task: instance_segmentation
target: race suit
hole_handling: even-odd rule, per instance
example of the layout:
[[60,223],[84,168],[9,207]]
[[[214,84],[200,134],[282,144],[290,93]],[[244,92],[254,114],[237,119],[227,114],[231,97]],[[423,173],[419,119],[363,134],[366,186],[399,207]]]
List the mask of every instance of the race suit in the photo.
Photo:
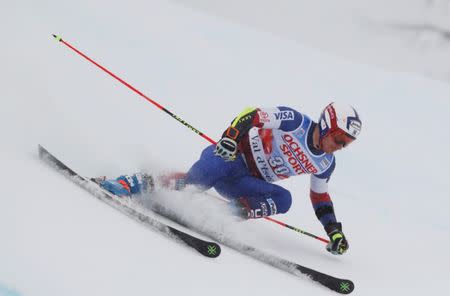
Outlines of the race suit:
[[235,161],[225,161],[220,157],[214,154],[215,145],[208,146],[203,151],[200,158],[189,170],[186,177],[186,183],[195,185],[204,189],[214,188],[222,195],[232,200],[244,198],[251,211],[254,218],[263,217],[287,212],[292,204],[292,197],[290,191],[273,183],[293,176],[310,174],[310,196],[316,215],[324,226],[336,222],[332,201],[328,193],[328,182],[335,167],[335,157],[315,148],[313,144],[313,131],[317,124],[307,116],[289,107],[266,108],[247,109],[232,121],[232,125],[224,132],[223,136],[229,136],[235,139],[239,145],[239,154]]

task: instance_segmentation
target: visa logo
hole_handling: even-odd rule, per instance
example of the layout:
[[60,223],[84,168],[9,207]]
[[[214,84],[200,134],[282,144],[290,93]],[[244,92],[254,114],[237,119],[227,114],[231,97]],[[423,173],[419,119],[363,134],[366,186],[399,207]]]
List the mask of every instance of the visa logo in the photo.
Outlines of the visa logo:
[[294,112],[292,111],[283,111],[274,114],[277,121],[278,120],[294,120]]

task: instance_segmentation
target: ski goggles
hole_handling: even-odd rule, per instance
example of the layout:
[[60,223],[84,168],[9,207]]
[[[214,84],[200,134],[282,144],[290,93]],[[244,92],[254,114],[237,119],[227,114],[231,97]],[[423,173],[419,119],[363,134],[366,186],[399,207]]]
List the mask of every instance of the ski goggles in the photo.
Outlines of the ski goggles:
[[342,130],[338,128],[328,135],[331,136],[336,144],[338,145],[342,145],[342,147],[345,147],[352,143],[355,139],[356,138],[352,137]]

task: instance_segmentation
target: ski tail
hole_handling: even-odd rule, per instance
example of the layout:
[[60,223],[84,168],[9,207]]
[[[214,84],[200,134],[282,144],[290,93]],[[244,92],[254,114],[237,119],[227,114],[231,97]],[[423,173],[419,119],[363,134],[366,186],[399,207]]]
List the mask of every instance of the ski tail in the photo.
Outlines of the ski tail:
[[313,280],[332,290],[341,294],[350,294],[354,289],[354,283],[350,280],[337,278],[317,271],[303,266],[295,263],[295,269],[308,276]]
[[217,243],[203,240],[199,238],[164,223],[142,211],[136,209],[123,202],[120,197],[118,197],[103,189],[97,184],[89,179],[82,176],[66,165],[43,147],[39,144],[38,149],[39,157],[49,165],[70,178],[75,183],[89,192],[100,200],[106,203],[117,210],[132,218],[139,223],[159,232],[176,241],[194,249],[204,256],[210,258],[215,258],[219,256],[221,252],[221,247]]

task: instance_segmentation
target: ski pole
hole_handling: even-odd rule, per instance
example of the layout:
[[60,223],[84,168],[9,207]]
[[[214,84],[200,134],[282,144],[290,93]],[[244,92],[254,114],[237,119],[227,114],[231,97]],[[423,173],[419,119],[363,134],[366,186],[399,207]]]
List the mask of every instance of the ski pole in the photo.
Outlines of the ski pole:
[[287,224],[283,222],[277,220],[270,217],[265,217],[266,220],[270,221],[287,228],[297,232],[308,236],[312,238],[316,239],[325,243],[329,243],[329,240],[323,239],[325,238],[320,237],[308,232],[295,227]]
[[[329,243],[329,240],[323,238],[298,228],[285,223],[275,219],[271,217],[265,217],[263,218],[267,220],[275,223],[279,225],[287,228],[310,237],[316,239],[325,243]],[[220,200],[224,202],[230,202],[230,200],[226,199],[226,198],[209,193],[206,193],[206,195],[213,197]]]
[[[147,96],[137,89],[113,73],[109,70],[98,63],[86,55],[64,40],[58,35],[52,34],[53,37],[59,42],[63,44],[99,68],[124,85],[146,100],[154,105],[161,110],[165,112],[173,118],[182,124],[190,129],[197,134],[205,139],[212,144],[216,144],[216,141],[215,141],[191,125],[178,116],[173,113],[152,99]],[[289,225],[282,222],[269,217],[263,217],[267,220],[287,228],[316,239],[326,243],[330,242],[325,239],[312,234],[295,227]]]
[[70,44],[64,40],[59,36],[52,34],[52,35],[58,42],[62,43],[87,60],[108,74],[127,87],[154,105],[161,110],[165,112],[172,117],[208,141],[214,144],[214,141],[206,135],[170,111],[155,101],[150,98],[134,87],[116,75],[106,68],[96,62]]

